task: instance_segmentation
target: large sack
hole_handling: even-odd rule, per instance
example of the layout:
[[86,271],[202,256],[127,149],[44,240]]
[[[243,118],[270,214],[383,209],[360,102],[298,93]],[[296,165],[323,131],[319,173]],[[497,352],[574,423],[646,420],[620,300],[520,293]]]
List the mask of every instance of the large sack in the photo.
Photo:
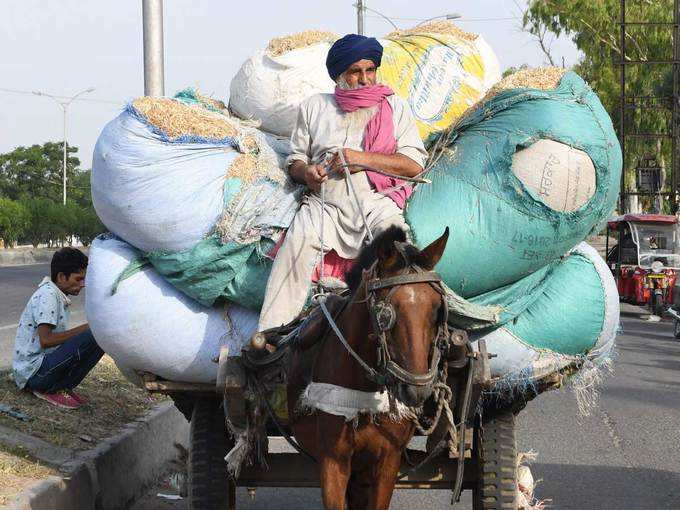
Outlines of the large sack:
[[501,77],[498,60],[488,44],[478,35],[465,32],[449,22],[434,22],[408,30],[393,32],[380,41],[384,48],[382,63],[378,71],[378,80],[390,86],[396,94],[407,100],[416,120],[421,137],[425,139],[431,133],[445,129],[458,119],[468,108],[479,100]]
[[147,371],[167,379],[191,382],[214,382],[218,365],[211,360],[218,354],[221,344],[227,344],[235,354],[256,329],[258,314],[232,304],[225,313],[223,308],[204,307],[175,289],[151,268],[147,267],[131,276],[119,285],[115,295],[112,290],[117,277],[139,254],[134,248],[114,237],[101,236],[93,242],[90,250],[87,276],[86,309],[87,320],[99,345],[124,369]]
[[[507,286],[555,262],[566,252],[600,227],[613,211],[618,195],[622,160],[620,147],[609,117],[594,92],[575,73],[554,69],[522,72],[507,79],[449,130],[433,139],[431,150],[432,165],[427,175],[432,183],[417,186],[408,203],[405,215],[417,245],[424,246],[439,236],[446,225],[451,228],[451,239],[437,268],[446,284],[463,297],[470,298]],[[541,89],[527,87],[532,82]]]
[[264,131],[290,138],[297,116],[298,105],[306,98],[317,93],[332,92],[335,85],[328,75],[325,66],[325,61],[329,48],[337,36],[329,32],[307,31],[284,38],[278,38],[271,41],[268,48],[257,52],[245,62],[231,81],[229,105],[230,109],[241,118],[257,120]]
[[[449,22],[435,22],[412,29],[392,33],[380,41],[384,48],[382,64],[378,71],[378,80],[394,89],[395,93],[407,101],[412,110],[423,138],[450,125],[471,105],[481,98],[490,87],[500,79],[499,65],[494,52],[480,36],[462,31]],[[232,111],[242,118],[259,121],[263,130],[289,138],[294,128],[298,107],[303,100],[314,94],[333,92],[335,85],[328,75],[325,64],[327,52],[336,36],[327,32],[310,31],[273,40],[267,49],[259,51],[245,62],[231,82],[229,106]]]
[[597,365],[609,358],[613,349],[619,323],[619,296],[611,271],[595,249],[585,243],[580,243],[554,270],[532,305],[514,320],[488,334],[473,336],[475,343],[480,336],[486,340],[488,352],[498,355],[490,360],[491,374],[495,383],[522,384],[540,379],[569,365],[580,364],[587,360]]
[[175,252],[191,248],[214,231],[217,222],[222,239],[254,242],[262,236],[273,236],[275,231],[288,226],[298,206],[299,188],[289,183],[281,167],[287,148],[285,144],[252,128],[242,126],[237,120],[198,105],[190,106],[181,101],[167,98],[141,98],[134,101],[116,118],[104,128],[95,146],[91,179],[93,204],[98,215],[110,231],[144,252]]

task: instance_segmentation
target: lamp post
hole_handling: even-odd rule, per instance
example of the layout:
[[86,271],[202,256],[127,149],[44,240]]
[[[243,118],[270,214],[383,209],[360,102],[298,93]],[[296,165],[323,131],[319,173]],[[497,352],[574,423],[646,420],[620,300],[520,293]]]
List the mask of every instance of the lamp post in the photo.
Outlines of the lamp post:
[[357,8],[358,18],[358,31],[359,35],[363,35],[364,30],[363,11],[368,11],[372,12],[376,14],[390,23],[395,29],[395,30],[399,30],[399,28],[391,19],[380,12],[374,9],[370,8],[366,6],[364,1],[360,0],[356,3],[352,5]]
[[448,13],[450,14],[441,15],[432,17],[424,20],[418,23],[416,26],[419,26],[431,21],[436,20],[434,19],[444,18],[448,20],[458,19],[462,17],[459,13]]
[[39,91],[34,91],[33,94],[50,98],[56,102],[62,109],[63,113],[63,204],[66,205],[66,184],[67,176],[66,178],[67,162],[67,142],[66,138],[67,132],[67,110],[71,103],[78,97],[83,94],[93,92],[95,88],[89,88],[69,97],[56,96]]

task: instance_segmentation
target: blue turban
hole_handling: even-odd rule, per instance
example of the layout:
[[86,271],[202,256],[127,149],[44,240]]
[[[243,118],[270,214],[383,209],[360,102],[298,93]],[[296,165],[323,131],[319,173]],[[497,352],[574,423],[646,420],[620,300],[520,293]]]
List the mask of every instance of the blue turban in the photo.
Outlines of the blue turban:
[[383,52],[383,48],[376,38],[353,34],[348,34],[335,42],[330,49],[326,60],[326,64],[330,77],[334,81],[355,62],[365,59],[370,60],[379,68]]

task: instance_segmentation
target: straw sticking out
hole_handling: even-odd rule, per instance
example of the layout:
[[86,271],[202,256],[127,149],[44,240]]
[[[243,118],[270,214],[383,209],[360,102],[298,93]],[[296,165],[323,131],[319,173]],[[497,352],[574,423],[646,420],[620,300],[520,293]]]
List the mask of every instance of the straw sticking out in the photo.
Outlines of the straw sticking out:
[[440,20],[438,21],[434,21],[408,29],[398,30],[393,31],[385,36],[387,39],[405,35],[414,34],[439,34],[453,36],[466,41],[473,41],[479,38],[477,34],[467,32],[461,29],[451,22]]
[[324,42],[333,42],[339,38],[337,34],[328,31],[314,30],[309,30],[286,36],[274,38],[270,41],[266,49],[268,54],[274,56],[278,56],[293,50],[310,46],[317,43]]
[[[228,121],[226,116],[220,113],[215,113],[200,107],[187,105],[179,101],[168,98],[145,97],[136,98],[131,105],[152,124],[163,131],[171,139],[185,135],[198,136],[209,139],[219,140],[230,137],[235,137],[239,134],[237,129]],[[219,101],[209,100],[217,104]]]
[[520,88],[530,88],[544,90],[551,90],[557,87],[566,70],[562,68],[550,67],[540,67],[542,68],[523,69],[504,78],[491,88],[480,102],[483,102],[506,90]]

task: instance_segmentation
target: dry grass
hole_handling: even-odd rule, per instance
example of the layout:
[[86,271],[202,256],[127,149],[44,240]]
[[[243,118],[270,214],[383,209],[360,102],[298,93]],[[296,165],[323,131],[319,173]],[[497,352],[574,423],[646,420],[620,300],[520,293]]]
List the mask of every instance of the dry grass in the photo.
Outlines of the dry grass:
[[386,38],[393,38],[411,34],[440,34],[452,36],[468,41],[473,41],[479,38],[477,34],[467,32],[461,29],[451,22],[444,20],[440,20],[438,21],[432,21],[428,23],[408,29],[396,30],[389,33]]
[[493,86],[480,101],[482,103],[503,91],[518,88],[530,88],[544,90],[551,90],[556,88],[566,71],[565,69],[553,67],[535,68],[523,69],[504,78]]
[[5,505],[22,491],[34,483],[49,476],[57,474],[55,470],[45,466],[31,457],[27,452],[22,449],[0,449],[0,505]]
[[252,153],[246,153],[244,154],[239,154],[234,160],[229,169],[228,174],[228,178],[238,178],[247,183],[253,182],[259,176],[257,170],[257,156]]
[[[171,139],[177,138],[183,135],[198,136],[210,139],[219,140],[229,137],[234,137],[238,135],[238,130],[235,122],[231,122],[224,114],[210,111],[200,106],[191,106],[170,98],[146,97],[136,98],[131,105],[152,124],[163,131]],[[203,100],[212,102],[215,107],[224,107],[224,103],[208,98],[203,98]]]
[[20,421],[0,412],[0,425],[12,428],[62,447],[78,450],[90,449],[94,444],[83,441],[79,436],[85,434],[96,441],[115,435],[126,424],[142,416],[152,407],[164,398],[149,395],[146,391],[133,385],[123,376],[109,357],[105,356],[76,390],[90,402],[76,410],[62,409],[34,397],[30,392],[18,390],[7,371],[0,372],[0,401],[22,412],[32,419],[27,422]]
[[337,34],[328,31],[314,30],[309,30],[286,36],[274,38],[270,41],[266,49],[268,54],[274,56],[279,56],[293,50],[310,46],[317,43],[324,42],[333,42],[339,38]]

